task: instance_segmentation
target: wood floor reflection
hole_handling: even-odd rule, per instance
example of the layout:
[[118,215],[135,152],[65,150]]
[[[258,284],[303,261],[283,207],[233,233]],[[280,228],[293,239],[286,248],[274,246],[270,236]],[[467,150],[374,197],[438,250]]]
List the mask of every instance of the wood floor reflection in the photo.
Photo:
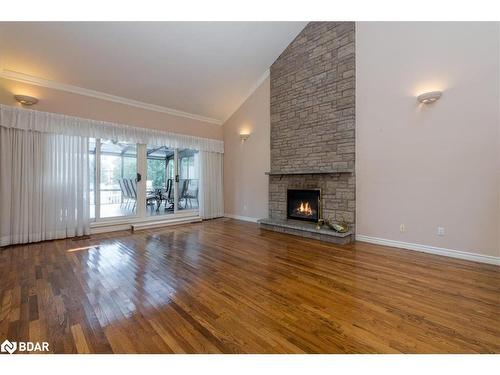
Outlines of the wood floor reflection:
[[412,353],[500,353],[500,267],[360,243],[347,246],[337,246],[274,232],[260,230],[256,224],[227,219],[219,219],[201,223],[133,233],[119,232],[76,240],[72,239],[9,247],[0,251],[0,341],[49,341],[51,352],[62,353]]

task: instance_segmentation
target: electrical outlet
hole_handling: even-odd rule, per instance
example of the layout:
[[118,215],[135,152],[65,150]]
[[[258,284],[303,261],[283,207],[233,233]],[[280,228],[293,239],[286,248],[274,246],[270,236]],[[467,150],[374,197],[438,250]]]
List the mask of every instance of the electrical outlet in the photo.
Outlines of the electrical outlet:
[[400,232],[405,232],[406,231],[405,226],[405,224],[400,224]]
[[440,236],[444,236],[445,234],[445,228],[443,227],[437,227],[437,235]]

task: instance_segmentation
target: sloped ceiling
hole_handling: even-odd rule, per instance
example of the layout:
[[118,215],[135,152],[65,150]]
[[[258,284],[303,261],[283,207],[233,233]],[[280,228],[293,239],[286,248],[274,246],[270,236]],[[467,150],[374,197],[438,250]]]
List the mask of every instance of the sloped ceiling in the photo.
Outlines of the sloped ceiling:
[[0,26],[0,74],[13,76],[19,73],[55,83],[94,91],[209,118],[221,123],[236,110],[279,55],[305,26],[305,22],[72,22],[2,22]]

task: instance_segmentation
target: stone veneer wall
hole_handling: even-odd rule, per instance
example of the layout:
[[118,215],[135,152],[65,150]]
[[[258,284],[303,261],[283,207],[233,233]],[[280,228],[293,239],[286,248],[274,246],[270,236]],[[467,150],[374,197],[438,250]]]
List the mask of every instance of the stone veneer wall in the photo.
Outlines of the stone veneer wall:
[[270,176],[269,197],[270,217],[274,219],[286,219],[286,188],[322,188],[323,218],[333,217],[337,220],[344,218],[354,225],[355,218],[355,177],[354,173],[355,153],[355,22],[310,22],[272,65],[270,70],[271,90],[271,172],[330,171],[340,169],[353,171],[346,174],[294,175]]

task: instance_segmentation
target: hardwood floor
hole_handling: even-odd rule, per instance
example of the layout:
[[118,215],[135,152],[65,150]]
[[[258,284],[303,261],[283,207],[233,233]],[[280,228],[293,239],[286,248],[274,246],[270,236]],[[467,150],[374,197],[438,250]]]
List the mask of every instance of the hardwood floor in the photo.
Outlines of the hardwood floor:
[[345,246],[337,246],[274,232],[260,230],[256,224],[227,219],[219,219],[207,222],[133,233],[119,232],[77,240],[70,239],[6,248],[0,252],[0,342],[7,338],[16,341],[49,341],[51,351],[58,353],[411,353],[500,353],[500,267],[361,243]]

